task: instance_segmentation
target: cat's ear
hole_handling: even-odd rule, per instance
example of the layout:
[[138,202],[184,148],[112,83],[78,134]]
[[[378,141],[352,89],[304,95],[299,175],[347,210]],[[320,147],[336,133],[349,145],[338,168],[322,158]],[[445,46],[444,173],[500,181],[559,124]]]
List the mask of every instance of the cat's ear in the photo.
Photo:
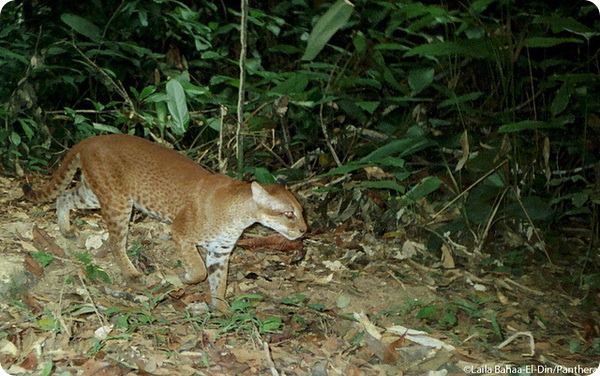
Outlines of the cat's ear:
[[275,211],[279,212],[283,212],[287,210],[281,203],[277,198],[272,195],[263,187],[255,181],[251,183],[252,195],[253,199],[259,206]]

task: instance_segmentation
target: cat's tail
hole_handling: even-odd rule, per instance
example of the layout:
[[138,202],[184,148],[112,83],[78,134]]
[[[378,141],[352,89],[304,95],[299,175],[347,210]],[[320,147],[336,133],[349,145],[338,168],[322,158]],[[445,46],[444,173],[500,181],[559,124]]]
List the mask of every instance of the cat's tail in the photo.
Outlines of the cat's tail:
[[73,179],[74,176],[80,166],[78,148],[75,147],[68,152],[62,161],[60,167],[56,171],[48,182],[42,187],[35,189],[30,184],[23,184],[22,189],[24,194],[23,198],[31,201],[38,202],[50,201],[56,198],[60,192],[64,191],[69,185]]

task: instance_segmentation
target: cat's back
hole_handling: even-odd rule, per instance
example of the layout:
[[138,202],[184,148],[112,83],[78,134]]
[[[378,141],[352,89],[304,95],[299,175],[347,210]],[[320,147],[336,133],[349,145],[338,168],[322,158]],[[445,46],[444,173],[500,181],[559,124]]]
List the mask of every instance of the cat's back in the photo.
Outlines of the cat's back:
[[182,154],[142,138],[123,134],[95,136],[84,140],[74,147],[75,151],[79,156],[82,173],[95,191],[102,189],[118,190],[123,194],[136,196],[171,195],[183,194],[212,174]]
[[111,135],[104,135],[88,138],[76,145],[80,157],[82,168],[98,168],[116,171],[123,171],[131,175],[145,175],[158,173],[163,176],[176,175],[180,176],[195,175],[205,175],[210,173],[185,156],[173,150],[139,137],[125,134],[115,134]]

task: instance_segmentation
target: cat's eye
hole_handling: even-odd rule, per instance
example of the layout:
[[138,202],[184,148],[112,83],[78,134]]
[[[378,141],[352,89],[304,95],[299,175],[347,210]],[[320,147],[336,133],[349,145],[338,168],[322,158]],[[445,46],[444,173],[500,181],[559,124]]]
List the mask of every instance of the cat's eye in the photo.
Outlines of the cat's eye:
[[286,218],[290,219],[294,219],[296,217],[293,211],[287,211],[283,213]]

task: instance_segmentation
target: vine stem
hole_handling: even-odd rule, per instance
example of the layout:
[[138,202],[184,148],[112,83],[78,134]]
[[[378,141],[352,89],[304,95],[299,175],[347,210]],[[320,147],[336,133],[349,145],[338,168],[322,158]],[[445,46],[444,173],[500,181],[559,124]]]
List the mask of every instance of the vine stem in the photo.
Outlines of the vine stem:
[[240,40],[239,71],[239,83],[237,109],[236,149],[237,165],[237,171],[238,179],[242,178],[244,163],[243,127],[244,123],[243,113],[245,78],[245,70],[247,46],[247,28],[248,6],[248,0],[241,0]]

